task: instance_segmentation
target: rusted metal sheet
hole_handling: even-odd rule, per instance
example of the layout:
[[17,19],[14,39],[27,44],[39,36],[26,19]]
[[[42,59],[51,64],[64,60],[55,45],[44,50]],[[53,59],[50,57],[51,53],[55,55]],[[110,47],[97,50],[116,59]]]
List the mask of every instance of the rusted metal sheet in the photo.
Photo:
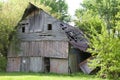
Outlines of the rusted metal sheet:
[[59,73],[68,73],[68,60],[62,59],[50,59],[50,72]]
[[8,58],[7,67],[7,71],[10,72],[16,71],[20,71],[20,60],[22,60],[18,57],[14,58]]

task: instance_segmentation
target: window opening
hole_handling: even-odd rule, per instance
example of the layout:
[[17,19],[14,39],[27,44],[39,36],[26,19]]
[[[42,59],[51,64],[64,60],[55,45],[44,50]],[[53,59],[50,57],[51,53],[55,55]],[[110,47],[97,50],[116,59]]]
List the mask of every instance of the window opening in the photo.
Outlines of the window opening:
[[52,30],[52,24],[48,24],[48,30]]
[[25,27],[22,27],[22,33],[25,33]]

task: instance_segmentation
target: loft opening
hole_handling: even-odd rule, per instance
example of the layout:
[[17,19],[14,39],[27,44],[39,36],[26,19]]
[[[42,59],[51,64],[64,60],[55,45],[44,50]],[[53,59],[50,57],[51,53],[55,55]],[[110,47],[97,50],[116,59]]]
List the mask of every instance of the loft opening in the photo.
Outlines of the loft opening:
[[20,24],[22,28],[22,33],[25,33],[25,26],[29,24],[27,23],[24,23]]
[[25,33],[25,27],[22,27],[22,33]]
[[52,24],[48,24],[48,30],[52,30]]

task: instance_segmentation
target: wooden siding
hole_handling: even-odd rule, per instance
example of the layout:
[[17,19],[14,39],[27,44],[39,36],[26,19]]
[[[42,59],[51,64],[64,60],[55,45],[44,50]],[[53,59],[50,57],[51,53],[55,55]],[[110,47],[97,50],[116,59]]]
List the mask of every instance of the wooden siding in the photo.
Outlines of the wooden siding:
[[15,58],[8,58],[7,67],[7,71],[10,72],[16,71],[20,71],[20,61],[21,61],[19,57]]
[[29,25],[30,23],[29,32],[39,32],[43,31],[43,27],[45,26],[43,26],[44,22],[44,13],[43,15],[42,11],[38,12],[37,14],[33,13],[35,14],[27,20],[31,19],[30,20],[30,22]]
[[68,73],[68,60],[62,59],[50,59],[50,72],[59,73]]
[[20,72],[18,71],[25,72],[30,72],[28,71],[35,72],[43,72],[44,70],[44,65],[43,58],[41,57],[16,57],[12,58],[8,58],[7,67],[7,71],[9,72],[13,72],[13,71],[17,72],[15,71]]
[[30,68],[29,63],[30,65],[30,58],[28,57],[23,57],[22,56],[21,61],[20,71],[25,72],[29,72]]
[[[10,44],[9,51],[8,50],[8,55],[6,56],[10,57],[8,56],[15,57],[17,57],[18,56],[17,51],[16,53],[14,46],[13,48],[13,44]],[[13,55],[14,56],[12,56],[12,55]],[[9,61],[9,60],[8,59],[8,61]]]
[[90,74],[95,68],[90,67],[90,65],[88,65],[92,62],[90,60],[94,59],[91,57],[89,57],[89,58],[80,63],[79,66],[82,71],[87,74]]
[[78,72],[79,71],[78,68],[79,70],[79,65],[77,63],[77,56],[74,52],[74,54],[69,54],[69,65],[71,72]]
[[44,71],[44,67],[42,66],[44,66],[44,62],[42,57],[30,57],[30,71],[33,72],[43,72]]
[[12,53],[8,55],[8,57],[12,57],[23,56],[27,56],[25,57],[30,56],[28,57],[32,56],[37,57],[37,56],[48,57],[63,58],[68,58],[68,42],[66,41],[38,41],[40,42],[35,41],[33,42],[22,42],[21,45],[20,49],[22,49],[18,52],[20,53],[14,54],[13,55],[11,50],[10,52]]
[[[21,20],[21,23],[20,21],[17,29],[18,31],[18,37],[22,40],[27,41],[38,40],[36,41],[41,40],[68,40],[68,39],[65,33],[60,27],[60,25],[58,25],[59,21],[48,14],[42,10],[38,11],[40,12],[35,13],[35,14],[30,16],[27,18],[23,20]],[[48,24],[51,24],[52,30],[48,30]],[[25,32],[22,32],[22,27],[25,27]]]
[[22,41],[37,41],[46,40],[50,40],[63,41],[68,41],[68,37],[67,39],[66,35],[62,35],[65,33],[63,32],[58,33],[60,32],[58,31],[48,31],[50,32],[38,33],[31,33],[27,34],[27,33],[22,34],[24,33],[19,33],[18,36]]

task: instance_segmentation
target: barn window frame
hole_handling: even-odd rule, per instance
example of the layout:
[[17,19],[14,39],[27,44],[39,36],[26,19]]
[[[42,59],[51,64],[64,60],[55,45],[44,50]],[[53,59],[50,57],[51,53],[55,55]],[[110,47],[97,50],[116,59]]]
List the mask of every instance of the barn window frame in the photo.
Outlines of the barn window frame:
[[47,28],[48,30],[52,30],[52,24],[48,24]]

